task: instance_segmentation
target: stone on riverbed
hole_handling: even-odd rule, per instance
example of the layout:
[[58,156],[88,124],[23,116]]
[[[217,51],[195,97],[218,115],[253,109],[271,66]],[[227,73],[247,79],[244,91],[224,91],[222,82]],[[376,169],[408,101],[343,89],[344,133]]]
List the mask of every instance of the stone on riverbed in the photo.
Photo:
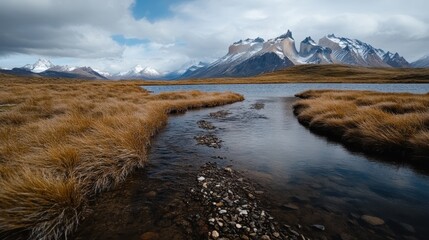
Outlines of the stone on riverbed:
[[212,123],[204,120],[201,120],[197,122],[199,128],[201,128],[207,130],[212,130],[216,128]]
[[315,224],[311,226],[314,228],[322,231],[324,231],[325,230],[325,226],[320,224]]
[[155,232],[146,232],[140,236],[140,240],[155,240],[159,239],[159,234]]
[[380,218],[374,216],[366,215],[362,215],[361,218],[362,220],[371,225],[376,226],[383,225],[385,221]]
[[284,204],[282,207],[288,210],[298,210],[299,208],[298,206],[294,204],[288,203],[289,204]]

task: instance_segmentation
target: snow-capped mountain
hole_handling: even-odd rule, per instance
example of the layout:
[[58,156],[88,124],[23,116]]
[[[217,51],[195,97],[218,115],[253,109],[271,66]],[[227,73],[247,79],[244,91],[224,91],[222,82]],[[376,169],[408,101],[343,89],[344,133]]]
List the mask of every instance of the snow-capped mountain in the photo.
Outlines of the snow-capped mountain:
[[114,75],[109,72],[105,71],[104,71],[97,69],[93,68],[93,70],[102,76],[108,79],[112,77]]
[[45,59],[38,59],[38,60],[36,63],[32,64],[28,64],[22,67],[23,68],[34,73],[40,73],[49,69],[50,68],[54,67],[55,65],[50,62],[49,60]]
[[419,59],[411,64],[413,66],[411,67],[420,68],[429,68],[429,55],[427,55]]
[[140,65],[137,65],[130,70],[126,72],[122,72],[118,74],[115,75],[116,78],[121,79],[158,79],[162,78],[164,74],[161,73],[157,70],[151,67],[144,67]]
[[79,67],[65,66],[55,65],[47,59],[39,59],[36,63],[32,64],[28,64],[21,68],[16,68],[12,69],[12,72],[21,75],[27,75],[47,77],[72,78],[91,79],[108,79],[101,75],[90,67]]
[[370,67],[408,67],[409,63],[402,57],[398,53],[394,54],[387,52],[387,54],[384,50],[375,48],[369,44],[368,44],[356,39],[351,39],[343,37],[336,37],[333,33],[324,37],[319,40],[319,45],[328,48],[332,50],[331,57],[334,63]]
[[299,52],[296,48],[292,32],[288,30],[286,33],[276,38],[265,41],[261,38],[241,40],[230,45],[228,52],[225,56],[207,66],[192,69],[182,76],[188,78],[236,76],[250,76],[273,71],[295,65],[306,64],[343,64],[370,67],[409,67],[409,63],[397,53],[393,54],[380,49],[375,48],[370,45],[359,40],[341,37],[337,37],[333,34],[328,35],[320,39],[318,44],[309,36],[301,42]]

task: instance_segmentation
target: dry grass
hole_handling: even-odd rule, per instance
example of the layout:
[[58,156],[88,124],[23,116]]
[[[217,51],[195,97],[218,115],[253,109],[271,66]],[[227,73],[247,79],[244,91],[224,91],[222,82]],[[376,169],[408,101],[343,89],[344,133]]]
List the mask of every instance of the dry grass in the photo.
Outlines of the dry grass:
[[192,108],[209,107],[221,105],[243,100],[243,96],[233,93],[205,93],[197,91],[168,93],[152,95],[139,87],[137,83],[125,82],[100,82],[39,79],[29,81],[22,78],[11,78],[3,77],[0,82],[0,238],[14,239],[22,233],[32,239],[56,239],[66,236],[74,230],[85,211],[86,202],[97,193],[110,188],[121,182],[133,169],[144,166],[147,160],[148,149],[151,139],[157,131],[165,125],[169,113],[185,111]]
[[301,98],[294,105],[294,112],[302,124],[317,132],[337,139],[348,145],[367,152],[383,154],[400,154],[406,156],[420,157],[425,158],[429,157],[429,94],[389,93],[367,91],[311,90],[296,95]]
[[370,68],[350,66],[340,65],[299,65],[274,72],[252,77],[234,78],[188,79],[177,81],[144,81],[142,85],[182,85],[205,84],[259,84],[282,83],[429,83],[429,69],[417,69],[413,68],[405,69],[383,68]]

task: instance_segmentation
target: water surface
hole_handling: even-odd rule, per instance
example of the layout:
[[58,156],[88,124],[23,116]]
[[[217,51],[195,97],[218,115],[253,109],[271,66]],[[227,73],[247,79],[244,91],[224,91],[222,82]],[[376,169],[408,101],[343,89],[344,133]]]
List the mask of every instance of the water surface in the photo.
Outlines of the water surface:
[[[295,94],[308,89],[351,89],[421,93],[429,92],[429,84],[265,84],[261,85],[200,85],[143,87],[154,92],[185,90],[222,91],[233,91],[245,95],[245,101],[215,108],[195,110],[183,114],[170,116],[168,124],[153,140],[148,165],[132,174],[125,182],[111,191],[101,194],[91,208],[92,213],[81,224],[73,239],[140,239],[143,233],[159,233],[159,239],[194,239],[186,230],[198,221],[196,217],[201,209],[192,209],[188,202],[190,186],[195,183],[200,166],[209,161],[241,171],[243,175],[254,182],[264,193],[260,198],[264,208],[270,211],[278,222],[296,227],[299,223],[306,236],[315,239],[425,239],[429,234],[429,179],[427,171],[400,163],[397,158],[383,159],[347,150],[341,143],[333,142],[312,133],[298,122],[292,111],[292,106]],[[195,136],[208,133],[196,125],[199,120],[211,121],[217,128],[210,133],[217,135],[223,142],[220,150],[197,144]],[[381,226],[371,226],[359,219],[363,214],[381,217],[386,223]],[[232,113],[224,118],[211,118],[208,113],[224,110]],[[326,228],[325,232],[312,229],[312,224],[323,224]],[[286,210],[283,204],[295,204],[299,210]],[[254,103],[264,104],[264,108],[258,110],[251,107]]]
[[[429,84],[287,84],[237,85],[201,85],[144,87],[154,92],[198,89],[204,91],[233,91],[245,95],[246,101],[216,108],[191,111],[183,115],[170,117],[168,127],[155,139],[150,159],[153,166],[149,171],[151,177],[175,180],[176,173],[185,163],[198,165],[200,162],[213,161],[213,157],[219,156],[226,159],[217,161],[225,165],[230,164],[235,168],[242,170],[251,178],[263,186],[272,209],[280,220],[293,224],[298,223],[306,225],[317,224],[325,224],[327,237],[334,238],[346,234],[374,239],[375,237],[405,239],[411,236],[424,240],[429,234],[427,227],[429,220],[429,177],[422,171],[416,171],[407,165],[393,164],[378,158],[347,150],[341,143],[331,142],[325,138],[314,134],[298,123],[292,111],[293,95],[308,89],[347,89],[421,93],[429,92]],[[202,119],[210,121],[218,128],[215,132],[224,142],[222,149],[210,149],[196,144],[193,137],[203,131],[196,126],[196,122]],[[380,227],[367,226],[358,217],[365,214],[377,216],[385,220],[386,224]],[[218,110],[226,110],[232,113],[224,119],[212,119],[207,114]],[[284,211],[280,206],[291,202],[299,206],[300,210],[293,212]],[[259,110],[252,109],[251,105],[257,102],[265,104],[264,108]]]

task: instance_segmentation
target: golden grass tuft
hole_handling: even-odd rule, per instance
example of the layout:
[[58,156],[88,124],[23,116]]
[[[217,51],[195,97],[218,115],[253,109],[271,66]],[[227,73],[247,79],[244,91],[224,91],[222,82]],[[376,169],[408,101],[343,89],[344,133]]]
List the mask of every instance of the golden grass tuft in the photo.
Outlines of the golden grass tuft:
[[310,90],[296,95],[299,99],[294,105],[294,112],[301,123],[312,130],[339,140],[350,146],[369,152],[383,154],[399,154],[416,157],[429,157],[429,94],[385,93],[369,91],[314,90]]
[[144,166],[147,161],[148,147],[153,136],[166,124],[168,113],[185,111],[194,108],[217,106],[243,100],[243,96],[231,92],[221,93],[205,93],[197,91],[150,94],[133,82],[50,81],[51,80],[17,81],[0,79],[0,103],[8,107],[1,107],[0,116],[0,238],[15,238],[21,234],[32,239],[57,239],[62,238],[73,232],[82,216],[88,201],[97,194],[122,182],[128,174],[136,168]]

